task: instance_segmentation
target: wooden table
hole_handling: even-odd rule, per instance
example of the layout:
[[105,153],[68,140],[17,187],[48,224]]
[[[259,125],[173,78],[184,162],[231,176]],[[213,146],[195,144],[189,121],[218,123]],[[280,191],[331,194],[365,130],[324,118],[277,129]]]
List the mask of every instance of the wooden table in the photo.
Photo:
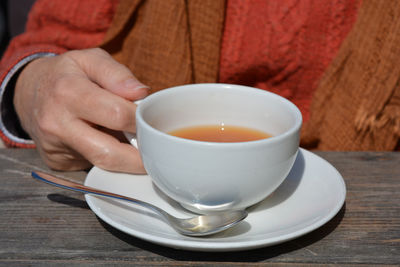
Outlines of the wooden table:
[[[347,187],[346,203],[335,217],[325,225],[306,235],[291,241],[277,245],[254,250],[230,253],[213,253],[182,251],[155,245],[123,233],[98,219],[88,207],[82,194],[49,186],[32,179],[29,173],[33,170],[47,170],[35,150],[21,149],[0,149],[0,265],[9,266],[47,265],[90,266],[127,266],[257,266],[263,264],[271,264],[275,266],[315,266],[327,264],[342,266],[376,265],[381,266],[400,266],[400,152],[318,152],[317,154],[326,159],[338,169],[344,177]],[[84,181],[86,172],[62,173],[79,181]]]

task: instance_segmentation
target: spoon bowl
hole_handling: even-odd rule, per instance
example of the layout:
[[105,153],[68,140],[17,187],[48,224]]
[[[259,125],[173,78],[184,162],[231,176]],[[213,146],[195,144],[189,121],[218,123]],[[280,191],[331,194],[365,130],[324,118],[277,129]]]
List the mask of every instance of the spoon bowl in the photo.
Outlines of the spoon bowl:
[[204,236],[214,234],[225,230],[235,225],[247,217],[247,212],[244,210],[239,210],[221,211],[206,215],[200,215],[188,218],[178,218],[171,215],[165,211],[149,203],[133,198],[121,195],[90,187],[42,172],[37,171],[32,173],[32,177],[40,181],[45,182],[51,185],[74,191],[102,196],[126,201],[145,207],[154,211],[160,215],[164,220],[167,223],[179,233],[188,236]]

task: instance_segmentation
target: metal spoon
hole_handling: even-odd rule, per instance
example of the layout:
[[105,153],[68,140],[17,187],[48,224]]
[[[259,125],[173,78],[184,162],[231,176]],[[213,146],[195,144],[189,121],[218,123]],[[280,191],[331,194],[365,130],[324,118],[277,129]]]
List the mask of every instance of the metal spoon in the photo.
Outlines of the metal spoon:
[[86,193],[108,197],[128,201],[150,209],[161,215],[169,225],[173,227],[178,233],[189,236],[205,236],[220,232],[229,228],[235,225],[247,217],[247,212],[243,210],[222,211],[207,215],[201,215],[185,219],[177,218],[173,216],[161,209],[149,203],[132,198],[85,186],[81,184],[67,180],[45,173],[37,171],[38,172],[32,172],[32,177],[52,185],[71,190]]

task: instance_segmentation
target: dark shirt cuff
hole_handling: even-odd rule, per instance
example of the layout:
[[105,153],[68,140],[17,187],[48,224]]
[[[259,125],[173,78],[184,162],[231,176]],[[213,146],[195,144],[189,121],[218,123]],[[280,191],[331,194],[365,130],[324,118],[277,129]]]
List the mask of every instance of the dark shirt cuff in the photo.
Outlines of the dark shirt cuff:
[[15,86],[18,76],[25,66],[31,61],[40,57],[53,56],[57,54],[51,53],[38,53],[29,56],[23,59],[16,64],[7,74],[4,79],[0,86],[0,110],[1,114],[0,119],[0,129],[3,133],[10,141],[14,143],[29,144],[33,144],[33,142],[28,135],[22,128],[14,107],[13,103],[14,91]]

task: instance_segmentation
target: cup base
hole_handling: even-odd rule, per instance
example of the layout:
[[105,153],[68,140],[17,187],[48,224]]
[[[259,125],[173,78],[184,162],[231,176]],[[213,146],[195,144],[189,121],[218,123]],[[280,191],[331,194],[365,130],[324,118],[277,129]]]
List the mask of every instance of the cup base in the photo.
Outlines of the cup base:
[[227,203],[219,205],[213,206],[204,205],[200,204],[196,204],[188,205],[190,204],[179,203],[183,208],[191,212],[198,214],[207,214],[219,212],[228,210],[232,210],[234,203],[230,202],[232,203]]

